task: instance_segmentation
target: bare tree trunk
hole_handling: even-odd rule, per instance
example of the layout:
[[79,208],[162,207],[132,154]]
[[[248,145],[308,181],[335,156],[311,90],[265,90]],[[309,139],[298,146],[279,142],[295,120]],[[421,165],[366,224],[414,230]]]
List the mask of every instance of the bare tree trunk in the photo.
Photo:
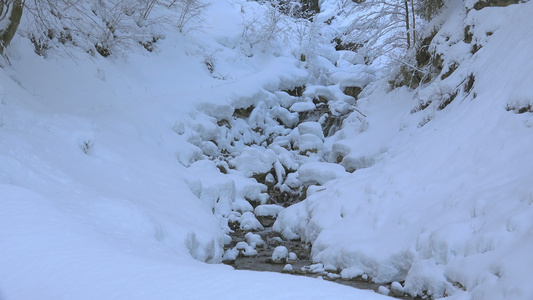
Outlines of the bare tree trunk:
[[20,23],[23,11],[24,1],[22,0],[15,0],[11,1],[5,0],[0,0],[0,11],[2,12],[1,19],[6,18],[9,14],[9,22],[5,28],[0,28],[0,54],[4,54],[4,49],[9,45],[15,34]]
[[408,49],[411,48],[410,30],[409,13],[409,9],[408,0],[404,0],[405,8],[405,19],[406,27],[407,43],[407,47]]
[[416,28],[415,15],[414,0],[411,0],[411,6],[412,20],[413,38],[413,44],[415,47],[416,43]]

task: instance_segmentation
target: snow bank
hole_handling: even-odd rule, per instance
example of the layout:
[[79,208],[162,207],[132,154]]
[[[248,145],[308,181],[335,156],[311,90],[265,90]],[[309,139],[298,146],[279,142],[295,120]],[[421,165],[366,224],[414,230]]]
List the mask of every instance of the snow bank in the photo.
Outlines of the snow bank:
[[[383,299],[377,295],[308,278],[299,278],[278,274],[237,271],[228,266],[207,264],[221,262],[223,245],[227,241],[228,219],[233,217],[258,228],[251,206],[246,207],[244,198],[265,201],[264,186],[228,174],[229,166],[205,161],[216,156],[225,144],[215,144],[223,134],[228,134],[227,146],[231,144],[234,132],[220,131],[219,122],[227,122],[239,106],[278,101],[288,107],[297,100],[286,96],[271,99],[271,92],[302,85],[308,73],[297,66],[297,58],[260,54],[248,57],[231,43],[240,37],[241,8],[254,4],[243,1],[214,1],[205,18],[209,23],[208,30],[185,36],[170,32],[156,44],[153,53],[131,51],[129,57],[87,57],[86,53],[71,48],[70,58],[61,57],[52,51],[47,59],[35,55],[33,45],[25,38],[17,37],[6,51],[12,64],[0,70],[0,298],[7,299],[230,299],[258,296],[263,298],[354,299],[364,298]],[[295,122],[295,114],[279,109],[277,116],[289,125]],[[210,55],[214,66],[213,74],[206,67],[206,60]],[[242,245],[245,254],[254,255],[254,247]],[[256,170],[252,163],[243,163],[244,172]],[[266,91],[267,98],[252,98],[259,91]],[[231,150],[240,151],[245,142],[237,143]],[[239,254],[225,252],[225,259]],[[272,167],[267,155],[268,172]]]
[[[313,272],[338,267],[343,278],[363,277],[379,283],[396,282],[380,291],[471,299],[525,299],[533,297],[531,284],[533,198],[531,90],[533,62],[530,58],[533,2],[467,11],[462,1],[449,1],[446,19],[429,48],[443,58],[443,71],[452,73],[414,91],[405,88],[387,91],[379,69],[361,64],[361,55],[337,52],[318,41],[333,39],[335,29],[316,28],[322,39],[310,34],[317,52],[302,63],[298,55],[313,45],[271,43],[275,51],[243,44],[241,20],[248,23],[271,9],[256,2],[238,1],[212,1],[206,16],[207,29],[184,36],[169,32],[152,53],[133,53],[124,59],[92,57],[72,49],[75,62],[52,54],[47,60],[36,56],[29,40],[17,37],[7,51],[11,64],[0,71],[0,299],[140,299],[155,298],[208,299],[262,298],[291,299],[387,299],[382,296],[318,280],[265,273],[236,271],[227,266],[205,264],[235,259],[239,255],[255,256],[262,241],[257,234],[247,233],[246,240],[223,254],[223,243],[228,244],[229,222],[238,221],[243,231],[263,228],[254,215],[279,215],[273,228],[289,239],[301,239],[312,243]],[[319,121],[300,124],[300,117],[316,109],[314,102],[328,100],[328,114],[349,114],[356,104],[354,97],[343,94],[347,87],[368,87],[357,98],[358,111],[351,113],[336,136],[325,138]],[[267,203],[266,186],[252,178],[265,175],[265,182],[289,193],[307,187],[307,200],[287,208],[260,205],[254,210],[250,202]],[[316,18],[326,21],[340,10],[335,0],[321,1],[326,13]],[[303,97],[294,97],[283,91],[306,85]],[[287,249],[278,249],[275,258],[296,259]],[[455,93],[455,100],[441,108],[444,98]],[[345,26],[347,21],[336,18],[331,22]]]
[[[312,260],[343,269],[343,277],[369,276],[377,283],[406,281],[402,289],[413,295],[448,296],[452,299],[523,299],[532,297],[533,291],[526,282],[532,275],[527,266],[533,265],[531,237],[532,223],[524,220],[533,218],[532,193],[533,163],[531,131],[532,113],[512,107],[528,107],[531,88],[526,82],[533,82],[531,55],[528,50],[531,39],[525,38],[532,29],[529,17],[533,7],[531,2],[505,7],[489,7],[466,14],[464,4],[458,1],[450,4],[449,18],[437,35],[435,47],[445,61],[460,58],[461,63],[450,76],[414,91],[398,89],[388,93],[375,85],[358,102],[358,109],[366,114],[369,126],[362,132],[346,127],[341,131],[332,156],[341,158],[343,165],[357,170],[353,173],[326,184],[326,188],[313,193],[303,202],[292,206],[280,213],[274,228],[288,238],[301,238],[312,243]],[[458,87],[457,97],[443,109],[435,106],[420,110],[412,109],[419,105],[417,97],[435,96],[448,86]],[[298,171],[300,180],[307,184],[319,183],[318,169],[325,172],[330,168],[303,165]],[[465,25],[469,25],[474,40],[481,48],[472,54],[473,46],[463,41]],[[469,80],[473,83],[470,87],[464,84]]]

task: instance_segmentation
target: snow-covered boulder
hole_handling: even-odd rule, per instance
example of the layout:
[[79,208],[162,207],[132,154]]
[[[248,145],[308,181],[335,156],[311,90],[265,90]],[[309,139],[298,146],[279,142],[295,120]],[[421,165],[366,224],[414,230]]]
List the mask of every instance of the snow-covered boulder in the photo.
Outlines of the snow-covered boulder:
[[291,252],[290,252],[287,259],[289,260],[287,261],[291,261],[295,262],[299,260],[297,255],[295,254],[297,253]]
[[285,263],[289,254],[289,253],[288,249],[284,246],[279,246],[274,249],[271,259],[272,257],[272,262],[277,263]]
[[250,245],[246,242],[239,242],[235,247],[235,249],[239,251],[239,253],[245,256],[253,256],[258,254],[257,250],[255,250],[253,246]]
[[323,149],[323,140],[319,137],[313,134],[304,134],[299,137],[298,142],[298,147],[299,151],[303,154],[307,151],[317,152]]
[[[236,188],[236,198],[247,199],[245,200],[256,202],[263,203],[267,201],[269,196],[265,193],[267,190],[267,186],[261,183],[259,183],[253,178],[247,178],[242,176],[238,174],[229,174],[228,176],[234,180]],[[253,207],[252,209],[245,211],[253,211]]]
[[299,179],[299,176],[297,172],[293,173],[289,173],[286,178],[284,184],[285,185],[290,188],[293,189],[298,189],[301,185],[302,187],[302,183]]
[[228,249],[224,254],[222,258],[223,261],[235,261],[237,258],[239,254],[239,250],[235,249],[237,248],[231,248],[233,249]]
[[305,201],[295,204],[280,212],[276,221],[273,225],[272,229],[277,232],[280,232],[285,239],[291,240],[295,240],[300,238],[304,235],[305,229],[307,226],[307,221],[310,216],[307,209]]
[[234,113],[234,109],[231,105],[224,103],[215,103],[211,101],[212,102],[205,102],[201,103],[198,105],[198,109],[203,112],[210,116],[215,118],[218,120],[227,119],[231,118],[232,114]]
[[259,234],[251,233],[253,232],[247,232],[245,236],[246,243],[247,243],[252,247],[254,248],[259,247],[263,247],[266,245],[265,243]]
[[331,149],[329,156],[329,161],[335,162],[339,162],[342,161],[344,157],[345,157],[349,154],[351,150],[350,146],[347,145],[341,142],[336,142],[332,144]]
[[242,153],[240,155],[229,161],[229,165],[237,170],[245,172],[245,176],[251,176],[254,174],[268,173],[272,168],[274,163],[277,160],[275,152],[269,149],[262,151],[256,148],[248,147],[243,149]]
[[333,163],[321,162],[312,162],[302,165],[298,170],[299,179],[305,186],[316,184],[322,185],[329,181],[347,176],[348,174],[342,166]]
[[290,111],[297,112],[305,112],[314,110],[316,108],[315,104],[311,101],[305,101],[303,102],[297,102],[293,104],[290,108]]
[[255,208],[254,212],[256,216],[267,217],[277,217],[277,216],[281,211],[285,209],[285,208],[279,205],[271,204],[266,204],[264,205],[260,205]]
[[300,134],[302,135],[307,134],[312,134],[320,138],[324,138],[323,130],[321,124],[317,122],[303,122],[298,125],[298,129]]
[[292,128],[297,125],[299,121],[299,117],[297,113],[293,112],[292,113],[288,110],[287,109],[282,107],[276,106],[271,109],[270,112],[271,117],[275,119],[279,119],[282,123],[284,125],[287,127]]
[[244,212],[240,218],[240,229],[243,230],[249,230],[247,231],[254,230],[260,230],[264,229],[264,228],[260,222],[256,219],[255,215],[251,212]]
[[298,98],[290,95],[286,92],[281,91],[278,91],[274,92],[274,94],[278,99],[279,103],[281,106],[286,108],[289,107],[296,102],[297,102]]

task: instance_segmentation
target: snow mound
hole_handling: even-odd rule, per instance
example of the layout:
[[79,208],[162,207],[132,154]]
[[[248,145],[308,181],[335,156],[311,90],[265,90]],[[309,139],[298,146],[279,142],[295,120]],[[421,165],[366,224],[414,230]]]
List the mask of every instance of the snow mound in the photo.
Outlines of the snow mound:
[[256,219],[255,215],[251,212],[247,212],[243,213],[239,220],[240,224],[240,229],[248,231],[251,230],[260,230],[264,229],[264,228],[260,222]]
[[303,185],[310,185],[317,184],[322,185],[330,181],[347,176],[348,174],[343,167],[337,164],[330,163],[324,162],[312,162],[301,165],[298,171],[298,176]]
[[278,214],[286,208],[283,207],[278,205],[272,204],[265,205],[267,204],[257,206],[254,210],[254,214],[257,216],[262,216],[277,217]]
[[274,249],[271,259],[276,263],[280,263],[285,262],[289,255],[289,253],[288,249],[284,246],[278,246]]

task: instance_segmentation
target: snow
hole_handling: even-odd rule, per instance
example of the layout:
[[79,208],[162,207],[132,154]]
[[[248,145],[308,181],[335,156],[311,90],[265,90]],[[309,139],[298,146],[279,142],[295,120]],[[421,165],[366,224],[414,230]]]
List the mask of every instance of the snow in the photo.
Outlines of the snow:
[[[11,61],[0,72],[0,263],[0,298],[5,299],[211,299],[230,299],[262,295],[266,298],[380,298],[373,294],[329,283],[279,274],[239,271],[217,263],[221,261],[228,228],[221,216],[241,218],[241,222],[258,229],[250,212],[253,208],[242,203],[244,197],[264,202],[263,187],[240,178],[222,176],[217,165],[205,159],[219,151],[211,140],[219,138],[218,121],[230,118],[238,104],[255,103],[251,92],[265,88],[275,90],[302,80],[302,71],[294,65],[296,60],[266,55],[249,58],[216,42],[224,36],[230,39],[239,35],[240,5],[246,5],[244,1],[215,1],[210,11],[213,32],[184,36],[169,33],[159,44],[156,53],[139,53],[134,50],[126,57],[90,58],[82,51],[70,48],[72,59],[53,53],[46,59],[33,54],[33,45],[24,38],[16,37],[7,53]],[[218,72],[230,72],[227,82],[209,76],[199,52],[218,51]],[[294,125],[296,116],[281,110],[278,115]],[[224,254],[224,260],[237,253],[229,251]],[[272,67],[260,72],[260,64]],[[252,253],[250,245],[244,249],[248,255]],[[244,212],[241,217],[232,210]]]
[[240,218],[240,228],[247,231],[250,230],[257,230],[264,229],[260,222],[256,219],[255,215],[251,212],[244,212]]
[[300,135],[311,134],[316,136],[323,140],[324,136],[321,125],[317,122],[303,122],[299,124],[298,125],[298,130]]
[[242,171],[248,174],[268,173],[272,169],[273,165],[276,160],[276,156],[274,152],[268,149],[263,152],[261,150],[254,148],[245,148],[241,154],[237,157],[230,161],[230,166],[234,166],[237,170]]
[[405,290],[404,289],[402,285],[398,282],[397,283],[396,281],[391,283],[391,289],[390,289],[394,296],[395,295],[404,295]]
[[288,249],[284,246],[277,246],[274,250],[272,256],[272,260],[275,262],[281,261],[284,262],[289,255]]
[[258,254],[258,252],[253,248],[255,248],[254,245],[250,245],[246,242],[241,242],[237,243],[234,249],[238,250],[242,255],[247,256],[254,256]]
[[336,164],[324,162],[311,162],[303,165],[298,169],[299,180],[305,185],[317,184],[324,185],[326,182],[346,176],[347,174],[345,170],[342,166]]
[[293,270],[293,266],[290,264],[286,264],[283,269],[283,271],[291,271]]
[[[468,16],[453,13],[436,36],[444,43],[432,45],[443,55],[445,63],[460,57],[462,63],[451,76],[415,90],[399,89],[390,92],[379,87],[367,90],[358,101],[358,109],[367,116],[368,128],[363,132],[346,127],[340,132],[333,156],[343,156],[342,164],[354,173],[326,183],[325,188],[310,195],[304,202],[291,206],[281,213],[274,227],[285,236],[293,238],[299,237],[313,244],[312,257],[314,261],[331,264],[341,269],[343,277],[355,277],[366,273],[375,282],[382,283],[405,280],[405,291],[413,296],[428,294],[460,299],[524,299],[533,295],[525,280],[531,274],[515,264],[531,266],[532,260],[526,253],[533,251],[529,242],[531,223],[519,222],[532,213],[531,206],[532,166],[531,113],[517,114],[513,106],[527,107],[532,89],[524,83],[533,81],[531,61],[526,45],[531,45],[531,39],[526,37],[533,23],[525,20],[533,9],[532,2],[522,4],[469,11]],[[412,112],[417,98],[424,99],[460,86],[456,100],[443,109],[432,106],[425,110]],[[482,46],[478,53],[464,52],[463,27],[452,30],[452,24],[471,23],[475,42]],[[462,82],[470,74],[476,76],[472,91],[466,91]],[[464,6],[457,0],[448,9],[464,10]],[[304,165],[298,171],[301,182],[313,183],[310,178],[302,178]],[[461,48],[454,48],[453,41],[460,41]],[[511,99],[519,99],[516,105],[510,104]],[[517,233],[513,224],[521,224]]]
[[[316,25],[308,43],[291,36],[296,25],[284,18],[282,35],[261,42],[265,23],[249,24],[257,15],[262,17],[272,9],[255,1],[211,1],[204,29],[184,35],[168,31],[152,53],[131,47],[127,56],[89,57],[84,50],[72,48],[68,55],[53,51],[45,58],[36,55],[28,39],[18,35],[6,51],[9,61],[3,59],[0,74],[0,299],[230,299],[255,297],[259,299],[388,299],[381,295],[315,279],[263,272],[239,271],[218,263],[256,255],[265,242],[255,231],[264,229],[256,216],[278,217],[272,229],[287,239],[305,241],[312,245],[310,272],[342,279],[359,277],[381,284],[378,293],[454,299],[528,299],[532,297],[533,243],[533,143],[531,42],[533,2],[474,10],[474,2],[450,1],[442,15],[431,23],[439,29],[429,49],[441,55],[444,73],[458,68],[447,77],[438,76],[416,89],[402,88],[390,90],[381,64],[364,65],[360,53],[335,52],[329,41],[355,16],[338,16],[330,26]],[[316,109],[313,99],[328,98],[327,109],[332,116],[347,114],[338,133],[324,137],[324,115],[310,122],[300,117]],[[277,189],[293,196],[305,191],[306,199],[287,208],[272,203],[267,191]],[[339,1],[321,1],[323,13],[316,18],[326,20],[344,11]],[[282,245],[272,252],[272,260],[297,262],[298,256]],[[228,249],[234,224],[246,232],[245,240]],[[357,100],[343,93],[346,87],[364,88]],[[305,85],[303,97],[290,96],[286,91]],[[253,25],[254,31],[244,37],[243,24]],[[456,98],[442,109],[443,99],[454,94]],[[464,38],[466,25],[473,38],[469,44]],[[236,116],[250,107],[249,116]],[[340,276],[327,270],[341,270]],[[304,52],[308,61],[299,60]]]
[[282,206],[273,204],[270,204],[266,205],[261,205],[257,206],[254,210],[254,214],[257,216],[264,216],[277,217],[278,214],[284,209]]
[[290,111],[296,112],[300,112],[311,111],[315,109],[316,108],[315,104],[310,101],[307,101],[303,102],[299,102],[295,103],[290,107]]
[[379,293],[383,295],[389,295],[390,291],[387,287],[381,286],[380,285],[378,289],[378,293]]
[[307,133],[309,134],[303,134],[299,136],[298,140],[298,144],[297,146],[301,152],[309,151],[313,150],[316,152],[322,150],[323,146],[323,142],[321,138],[314,134],[313,134]]
[[251,232],[249,232],[245,234],[246,243],[247,243],[254,248],[255,248],[258,246],[262,247],[265,246],[265,243],[259,234],[255,234]]
[[291,261],[298,261],[298,257],[297,256],[294,252],[290,252],[288,256],[288,260]]

